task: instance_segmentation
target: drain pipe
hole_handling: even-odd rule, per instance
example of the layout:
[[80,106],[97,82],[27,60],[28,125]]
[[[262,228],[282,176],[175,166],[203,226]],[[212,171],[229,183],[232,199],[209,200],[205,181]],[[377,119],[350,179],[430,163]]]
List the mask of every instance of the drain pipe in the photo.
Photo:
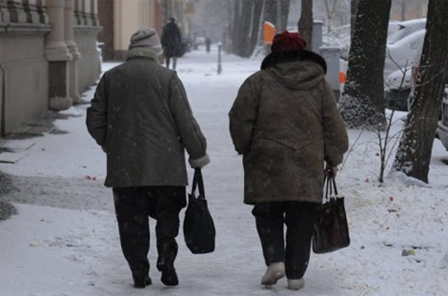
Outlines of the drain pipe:
[[2,74],[2,79],[1,83],[2,85],[0,97],[1,101],[0,110],[1,114],[0,133],[0,137],[4,137],[6,133],[5,123],[6,123],[5,115],[6,99],[6,72],[0,63],[0,70]]
[[[0,70],[2,74],[2,78],[1,85],[2,85],[0,97],[0,110],[1,114],[0,131],[0,137],[4,137],[6,133],[5,123],[6,123],[5,115],[6,99],[6,72],[1,63],[0,64]],[[0,35],[6,34],[9,28],[10,24],[8,22],[5,27],[3,32],[0,32]]]

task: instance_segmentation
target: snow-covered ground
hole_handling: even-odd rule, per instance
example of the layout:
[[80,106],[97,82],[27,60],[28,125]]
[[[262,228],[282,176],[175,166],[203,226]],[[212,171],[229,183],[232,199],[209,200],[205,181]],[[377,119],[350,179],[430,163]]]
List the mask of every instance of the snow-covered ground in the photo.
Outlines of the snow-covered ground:
[[[382,185],[376,180],[379,172],[378,142],[375,134],[350,129],[351,150],[348,154],[337,179],[340,193],[345,196],[352,242],[350,247],[331,254],[312,256],[304,289],[297,291],[286,290],[286,280],[282,280],[270,290],[259,285],[265,268],[250,206],[242,204],[243,176],[241,158],[234,151],[228,131],[228,113],[237,91],[244,79],[259,68],[260,61],[241,59],[228,54],[223,55],[222,74],[217,74],[217,51],[214,47],[209,55],[204,50],[191,52],[178,60],[178,72],[185,85],[195,115],[208,141],[211,164],[203,169],[207,196],[217,229],[217,244],[215,253],[204,255],[192,255],[184,244],[182,230],[178,239],[180,251],[176,264],[181,284],[174,288],[167,288],[159,281],[160,273],[154,268],[150,271],[154,284],[143,290],[134,289],[128,267],[121,253],[111,191],[103,186],[105,175],[105,155],[89,136],[85,127],[85,116],[87,105],[80,105],[62,113],[69,116],[54,122],[58,130],[67,132],[29,139],[9,141],[5,144],[15,150],[14,157],[18,161],[13,164],[0,163],[0,170],[12,176],[13,186],[20,190],[8,194],[3,199],[12,201],[18,210],[18,215],[0,223],[0,296],[78,296],[169,295],[197,296],[224,295],[391,295],[446,295],[448,288],[448,166],[442,162],[448,160],[448,154],[437,139],[435,141],[428,186],[401,176],[388,177]],[[153,236],[149,260],[155,266],[155,241]],[[401,128],[403,122],[397,119],[393,127],[395,132]],[[84,93],[84,100],[91,100],[93,89]],[[104,63],[102,69],[108,69],[116,64]],[[396,119],[405,114],[397,112]]]

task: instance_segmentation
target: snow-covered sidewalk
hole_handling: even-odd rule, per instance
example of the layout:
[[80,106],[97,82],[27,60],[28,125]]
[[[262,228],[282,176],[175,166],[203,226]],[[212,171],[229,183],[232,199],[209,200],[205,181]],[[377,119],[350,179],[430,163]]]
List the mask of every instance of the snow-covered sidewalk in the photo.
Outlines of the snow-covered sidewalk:
[[[160,273],[154,268],[150,269],[153,285],[143,290],[134,290],[128,267],[121,253],[113,207],[111,190],[103,186],[105,175],[105,155],[89,136],[85,127],[85,113],[88,105],[80,105],[64,112],[67,118],[54,121],[56,128],[67,133],[47,134],[43,137],[7,142],[12,147],[28,147],[14,151],[18,161],[14,164],[0,164],[0,171],[11,175],[13,186],[19,190],[7,194],[4,199],[12,201],[18,210],[18,215],[0,223],[0,296],[79,296],[168,295],[198,296],[221,295],[392,295],[445,295],[448,290],[448,167],[442,161],[448,159],[448,154],[437,139],[435,142],[429,186],[418,186],[417,182],[404,178],[388,178],[383,185],[376,181],[379,168],[376,136],[367,132],[349,131],[352,149],[338,177],[339,190],[346,198],[352,242],[349,248],[330,254],[312,256],[307,274],[305,288],[297,292],[287,290],[285,279],[270,289],[260,287],[260,280],[265,268],[250,206],[242,204],[243,186],[243,173],[240,158],[234,151],[229,134],[227,113],[243,80],[259,68],[260,61],[241,59],[228,54],[223,55],[223,74],[217,75],[217,53],[214,47],[209,55],[204,50],[191,52],[178,60],[178,72],[185,85],[195,115],[208,141],[211,164],[204,169],[207,196],[217,229],[217,244],[215,253],[204,255],[192,255],[185,246],[181,230],[178,240],[180,250],[176,265],[181,285],[169,289],[159,282]],[[155,266],[155,241],[153,236],[149,260]],[[83,95],[88,102],[93,94],[94,87]],[[105,63],[102,69],[108,69],[115,64]],[[394,128],[398,130],[402,122],[398,120]]]

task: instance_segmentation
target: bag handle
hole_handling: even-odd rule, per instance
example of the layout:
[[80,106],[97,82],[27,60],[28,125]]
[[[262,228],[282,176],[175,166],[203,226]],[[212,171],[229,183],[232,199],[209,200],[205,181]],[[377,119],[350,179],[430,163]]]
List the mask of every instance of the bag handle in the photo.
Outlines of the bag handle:
[[192,185],[191,195],[193,196],[196,190],[196,187],[198,187],[199,192],[199,196],[202,196],[205,200],[205,193],[203,180],[202,173],[200,168],[195,168],[194,173]]
[[338,195],[337,187],[336,184],[334,176],[329,172],[331,171],[327,171],[325,174],[325,180],[324,178],[325,188],[325,198],[327,201],[331,199],[333,197],[337,197]]

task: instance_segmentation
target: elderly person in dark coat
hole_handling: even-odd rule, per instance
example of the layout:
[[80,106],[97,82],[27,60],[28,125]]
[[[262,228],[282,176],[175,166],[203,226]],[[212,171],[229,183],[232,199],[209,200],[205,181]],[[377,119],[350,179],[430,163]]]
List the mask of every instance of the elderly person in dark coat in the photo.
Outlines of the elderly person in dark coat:
[[[315,209],[322,201],[323,193],[324,163],[335,174],[344,154],[348,148],[348,137],[332,91],[324,77],[326,70],[325,60],[318,54],[305,50],[306,42],[298,33],[284,32],[275,36],[271,47],[272,51],[262,62],[261,70],[247,78],[239,90],[237,97],[230,111],[230,132],[236,151],[243,156],[243,163],[245,175],[244,202],[255,206],[252,212],[255,217],[267,270],[261,281],[262,285],[273,285],[286,274],[289,289],[298,290],[304,286],[303,277],[308,266]],[[287,228],[285,247],[284,224]]]
[[161,280],[165,285],[173,286],[178,284],[178,279],[174,266],[178,248],[175,238],[179,231],[179,212],[186,204],[186,194],[187,176],[185,160],[185,149],[189,155],[189,164],[195,168],[200,168],[208,164],[209,160],[206,150],[206,140],[192,113],[183,85],[175,72],[159,65],[158,56],[162,51],[159,37],[154,29],[139,30],[131,36],[129,49],[126,62],[104,73],[98,85],[91,105],[87,110],[87,127],[90,134],[107,154],[107,174],[105,185],[113,189],[114,199],[122,250],[132,272],[135,288],[143,288],[150,284],[148,255],[149,249],[149,216],[157,220],[156,231],[158,257],[156,266],[161,273]]

